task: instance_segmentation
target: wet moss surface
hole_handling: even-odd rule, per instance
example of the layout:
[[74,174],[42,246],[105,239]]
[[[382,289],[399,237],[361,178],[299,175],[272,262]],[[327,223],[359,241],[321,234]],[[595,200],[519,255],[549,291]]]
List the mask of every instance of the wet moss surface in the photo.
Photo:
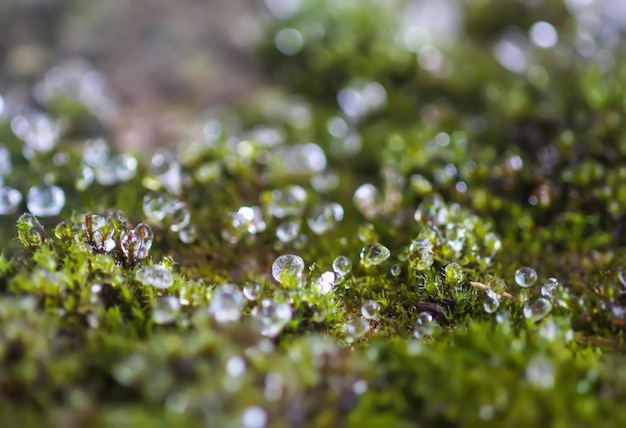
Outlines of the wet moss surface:
[[[274,16],[260,17],[257,51],[277,89],[254,96],[219,117],[189,117],[189,138],[173,149],[158,149],[150,159],[116,152],[105,130],[116,115],[107,88],[88,79],[99,74],[84,63],[63,63],[36,86],[37,111],[0,98],[0,158],[3,255],[0,262],[0,411],[8,425],[85,426],[620,426],[626,421],[626,377],[623,336],[626,319],[626,286],[624,238],[626,155],[623,21],[606,18],[609,2],[518,2],[513,6],[494,1],[316,1],[306,2],[267,2]],[[582,18],[596,13],[603,25]]]

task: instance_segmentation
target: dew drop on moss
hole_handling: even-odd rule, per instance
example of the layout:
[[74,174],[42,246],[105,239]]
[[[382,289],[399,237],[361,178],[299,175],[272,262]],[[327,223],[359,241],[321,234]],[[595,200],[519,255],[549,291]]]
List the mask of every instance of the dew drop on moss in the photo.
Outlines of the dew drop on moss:
[[434,262],[434,252],[431,243],[425,243],[421,241],[415,245],[412,243],[410,250],[409,259],[409,263],[412,268],[418,271],[426,270],[430,268]]
[[248,300],[253,301],[257,300],[261,296],[262,290],[262,286],[259,282],[255,281],[247,281],[243,288],[243,293],[244,297]]
[[376,243],[374,244],[370,244],[363,247],[360,253],[360,258],[362,266],[368,267],[375,266],[380,264],[387,260],[391,256],[389,249],[381,244]]
[[347,323],[345,332],[349,343],[351,343],[358,339],[364,337],[370,329],[369,321],[363,318],[354,318]]
[[175,321],[180,311],[181,307],[179,300],[173,296],[164,296],[156,299],[153,310],[152,315],[153,321],[157,324],[167,324],[171,323]]
[[543,284],[540,291],[542,296],[549,299],[553,298],[555,293],[557,292],[561,285],[556,278],[548,278]]
[[266,428],[268,420],[268,415],[265,409],[259,406],[250,406],[243,411],[241,418],[241,428]]
[[299,280],[305,268],[305,263],[301,256],[290,254],[286,254],[278,257],[272,264],[272,277],[278,282],[284,285],[291,280]]
[[[16,211],[23,199],[21,192],[9,186],[0,186],[0,215],[5,215],[12,214]],[[0,178],[0,184],[1,182],[1,176]]]
[[343,207],[340,204],[333,202],[319,204],[313,207],[307,219],[307,223],[310,229],[317,235],[321,235],[332,229],[343,219],[344,213]]
[[300,223],[295,221],[285,221],[278,226],[276,230],[276,236],[281,243],[286,243],[294,241],[300,232]]
[[168,196],[164,194],[158,193],[150,193],[145,195],[143,199],[143,211],[147,218],[152,222],[156,224],[160,224],[165,218],[167,214]]
[[17,221],[18,237],[20,241],[24,246],[33,250],[52,241],[37,218],[33,215],[29,213],[24,213],[19,217]]
[[209,307],[209,312],[217,322],[221,323],[234,322],[240,319],[244,303],[244,299],[241,291],[230,284],[225,284],[216,288],[213,293]]
[[268,209],[271,215],[277,218],[282,218],[290,216],[300,216],[304,211],[308,197],[306,190],[302,187],[297,185],[291,185],[281,189],[275,189],[269,194]]
[[452,286],[456,286],[460,284],[463,280],[463,271],[460,265],[456,262],[452,262],[447,265],[444,270],[444,276],[446,281],[448,285]]
[[320,275],[320,277],[313,281],[312,288],[320,294],[324,295],[329,293],[332,289],[334,285],[338,283],[342,279],[337,273],[330,271],[326,271]]
[[535,270],[529,267],[523,267],[515,271],[515,282],[521,287],[526,288],[530,287],[536,283],[537,279],[537,274]]
[[394,265],[390,268],[390,272],[393,277],[397,277],[401,275],[402,269],[398,264]]
[[275,337],[281,332],[284,327],[293,318],[293,312],[291,306],[286,302],[279,302],[269,299],[263,299],[260,304],[251,311],[251,314],[255,322],[259,329],[261,335],[268,337]]
[[160,289],[166,289],[171,287],[174,283],[174,278],[171,272],[164,266],[160,264],[148,266],[138,269],[135,275],[135,279],[144,285],[154,287]]
[[40,186],[34,186],[29,189],[26,199],[27,208],[34,216],[45,217],[55,216],[59,214],[65,205],[66,200],[65,193],[60,187],[53,185],[42,185]]
[[182,226],[178,232],[180,241],[185,244],[190,244],[194,243],[197,239],[198,232],[196,227],[193,223],[189,223],[183,227]]
[[353,204],[363,215],[366,219],[371,220],[376,217],[380,209],[381,203],[381,196],[379,191],[374,185],[367,183],[358,187],[353,196]]
[[541,297],[527,303],[523,307],[523,314],[525,318],[531,321],[538,321],[542,319],[549,314],[552,308],[552,305],[550,301],[542,297]]
[[340,255],[333,261],[332,265],[333,271],[340,275],[342,278],[349,274],[352,270],[352,261],[347,257],[343,255]]
[[426,312],[422,312],[417,315],[415,326],[413,333],[414,338],[420,339],[432,336],[432,335],[437,327],[437,324],[433,317],[430,313]]
[[373,320],[377,319],[380,311],[380,304],[373,300],[368,300],[362,304],[361,309],[361,313],[365,319]]
[[483,303],[483,308],[485,312],[490,314],[495,312],[499,307],[500,303],[499,301],[499,297],[494,291],[487,287],[486,292],[487,297]]

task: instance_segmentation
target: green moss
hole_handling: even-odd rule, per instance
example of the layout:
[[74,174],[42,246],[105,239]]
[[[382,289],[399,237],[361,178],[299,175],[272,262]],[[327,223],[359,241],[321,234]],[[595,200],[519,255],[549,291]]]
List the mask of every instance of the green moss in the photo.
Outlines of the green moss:
[[[32,186],[50,182],[62,187],[68,200],[59,215],[36,219],[22,202],[1,225],[0,295],[0,413],[10,425],[238,426],[255,412],[271,426],[579,426],[618,426],[626,420],[621,404],[626,396],[623,337],[626,320],[623,225],[626,202],[623,186],[626,135],[623,130],[625,56],[622,38],[612,50],[612,70],[575,52],[576,22],[558,1],[508,7],[494,1],[462,2],[463,25],[454,43],[431,41],[446,66],[430,67],[423,55],[397,41],[406,2],[360,2],[315,0],[287,19],[267,21],[258,49],[279,89],[233,108],[232,117],[206,123],[207,132],[139,166],[123,179],[98,176],[116,170],[109,164],[91,164],[79,143],[86,132],[92,138],[95,118],[74,99],[57,99],[47,107],[50,117],[67,120],[68,130],[51,152],[22,156],[23,143],[7,125],[10,117],[0,116],[0,137],[13,158],[13,170],[3,182],[25,193]],[[493,48],[514,23],[524,33],[537,20],[549,20],[559,32],[559,45],[550,51],[527,45],[533,66],[524,73],[512,73],[493,59]],[[360,114],[336,99],[339,90],[369,87],[373,99]],[[282,254],[301,255],[308,268],[272,279],[272,263]],[[292,55],[282,55],[274,37],[283,28],[298,30],[305,44]],[[516,271],[524,265],[537,270],[538,283],[524,289],[514,282]],[[347,257],[353,266],[340,272],[332,263],[339,256]],[[86,167],[96,176],[96,183],[77,184]],[[319,209],[326,202],[339,202],[340,214]],[[377,303],[378,314],[364,316],[363,304]],[[276,232],[287,223],[298,232],[286,237]],[[372,250],[380,257],[362,261]]]

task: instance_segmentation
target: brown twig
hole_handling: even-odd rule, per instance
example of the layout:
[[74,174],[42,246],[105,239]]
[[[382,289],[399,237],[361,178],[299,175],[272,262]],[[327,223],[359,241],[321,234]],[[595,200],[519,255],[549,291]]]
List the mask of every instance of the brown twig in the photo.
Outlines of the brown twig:
[[[488,287],[484,284],[479,282],[469,281],[469,285],[476,289],[480,289],[481,290],[486,291]],[[506,292],[504,292],[500,295],[505,298],[511,301],[515,301],[516,300],[514,296]]]

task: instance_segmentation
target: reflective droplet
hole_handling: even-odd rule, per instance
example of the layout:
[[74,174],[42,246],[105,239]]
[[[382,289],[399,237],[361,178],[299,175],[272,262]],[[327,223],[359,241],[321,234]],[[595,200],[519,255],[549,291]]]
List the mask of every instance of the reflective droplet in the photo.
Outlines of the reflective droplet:
[[346,324],[346,334],[348,343],[352,343],[356,340],[361,338],[365,336],[369,330],[370,326],[368,320],[361,318],[354,318]]
[[361,313],[365,319],[373,320],[377,319],[380,311],[380,304],[373,300],[367,300],[361,307]]
[[432,336],[438,326],[436,322],[431,314],[427,312],[421,312],[417,317],[415,327],[413,332],[413,336],[417,339],[426,338]]
[[138,164],[137,160],[133,155],[127,154],[119,154],[112,157],[107,163],[107,167],[111,169],[116,178],[116,182],[124,183],[129,181],[135,177],[137,170]]
[[461,267],[458,263],[452,262],[447,265],[444,270],[444,276],[448,285],[455,286],[460,284],[463,280],[464,274],[463,276],[463,271]]
[[185,244],[191,244],[196,242],[198,234],[197,230],[194,224],[190,223],[180,228],[178,232],[180,241]]
[[540,291],[541,291],[542,296],[550,299],[554,297],[555,292],[559,289],[561,285],[557,279],[555,278],[548,278],[543,284]]
[[151,247],[153,242],[154,236],[152,229],[146,224],[140,223],[135,227],[135,231],[138,235],[140,240],[140,244],[138,249],[136,250],[135,257],[138,259],[142,259],[146,258]]
[[160,224],[165,218],[168,212],[169,197],[167,195],[159,193],[150,193],[145,195],[143,199],[143,211],[147,218],[152,222],[156,224]]
[[375,230],[374,226],[370,223],[366,223],[359,226],[357,233],[359,240],[366,244],[372,244],[378,241],[379,237]]
[[75,188],[79,191],[84,191],[90,187],[94,183],[95,179],[95,174],[91,167],[85,165],[81,165],[75,177]]
[[5,215],[12,214],[17,211],[17,209],[21,203],[23,198],[21,193],[18,190],[8,186],[2,186],[0,189],[0,215]]
[[259,282],[255,281],[248,281],[243,288],[243,293],[244,297],[248,300],[253,301],[257,300],[261,295],[263,288]]
[[388,248],[378,243],[374,244],[370,244],[363,247],[360,253],[360,258],[362,266],[368,267],[375,266],[380,264],[387,260],[391,256],[390,252]]
[[241,419],[241,424],[242,428],[266,428],[268,421],[268,415],[266,411],[262,407],[258,406],[250,406],[245,409],[242,414]]
[[135,275],[135,279],[144,285],[154,287],[160,289],[166,289],[170,287],[174,284],[174,278],[171,272],[164,266],[160,264],[148,266],[138,269]]
[[430,243],[426,243],[421,241],[415,245],[411,243],[409,258],[409,263],[412,269],[419,271],[427,270],[433,265],[434,261],[434,252]]
[[397,277],[401,275],[402,269],[399,265],[394,265],[390,268],[390,272],[392,276]]
[[500,304],[498,295],[487,286],[486,293],[487,297],[483,304],[483,308],[485,312],[490,314],[495,312],[498,308]]
[[339,282],[340,278],[338,274],[334,272],[330,271],[326,271],[320,275],[320,277],[313,281],[312,287],[320,294],[327,294],[332,290],[333,286]]
[[171,323],[175,321],[181,309],[181,305],[177,297],[171,296],[165,296],[163,297],[158,297],[155,302],[153,310],[152,317],[153,321],[157,324],[167,324]]
[[221,323],[234,322],[240,319],[244,303],[244,299],[241,291],[237,288],[230,284],[225,284],[216,288],[213,293],[209,307],[209,312],[217,322]]
[[272,275],[275,280],[281,284],[286,285],[291,281],[299,281],[305,268],[305,263],[301,256],[290,254],[279,256],[274,262],[272,266]]
[[315,234],[320,235],[325,233],[335,227],[337,223],[343,219],[344,213],[343,207],[339,203],[330,202],[328,203],[322,203],[313,207],[307,219],[307,223],[309,227]]
[[529,267],[523,267],[515,271],[515,282],[521,287],[526,288],[530,287],[535,284],[537,278],[537,274],[535,270]]
[[293,312],[291,306],[285,302],[276,302],[270,299],[263,299],[260,304],[251,311],[251,315],[259,327],[261,335],[268,337],[273,337],[277,336],[288,322],[292,320]]
[[296,238],[300,232],[301,227],[299,222],[293,221],[287,221],[282,223],[277,227],[276,231],[276,235],[279,240],[284,243],[290,242],[296,239]]
[[332,265],[333,271],[343,277],[347,276],[352,270],[352,262],[347,256],[340,255],[333,261]]
[[45,217],[55,216],[59,214],[65,205],[66,200],[64,191],[60,187],[53,185],[43,185],[41,186],[34,186],[29,189],[26,200],[27,208],[34,216]]
[[270,214],[277,218],[282,218],[290,216],[301,216],[305,209],[308,197],[306,190],[300,186],[296,185],[291,185],[281,189],[274,190],[269,194],[268,209]]
[[549,314],[552,308],[552,305],[550,301],[542,297],[540,297],[533,301],[527,302],[523,307],[523,313],[525,318],[531,321],[539,321]]
[[21,243],[27,248],[34,250],[46,244],[52,244],[52,241],[37,218],[29,213],[24,213],[19,217],[17,221],[18,237]]
[[83,160],[88,166],[95,167],[104,165],[108,159],[110,154],[110,147],[108,143],[105,139],[101,138],[94,139],[88,140],[83,144]]
[[353,200],[354,205],[363,215],[366,219],[370,220],[375,218],[381,209],[381,196],[379,190],[372,184],[367,183],[360,186],[354,193]]

